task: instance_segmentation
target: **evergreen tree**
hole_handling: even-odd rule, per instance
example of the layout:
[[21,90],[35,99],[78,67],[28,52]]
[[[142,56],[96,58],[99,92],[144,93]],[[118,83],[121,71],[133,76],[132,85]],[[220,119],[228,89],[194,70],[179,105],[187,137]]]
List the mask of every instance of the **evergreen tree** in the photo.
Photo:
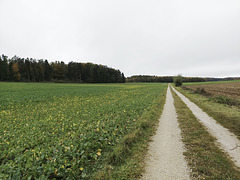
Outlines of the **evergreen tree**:
[[52,68],[48,62],[49,61],[45,60],[44,65],[45,72],[44,73],[45,81],[50,81],[52,77]]
[[8,62],[7,57],[7,56],[2,55],[2,58],[0,55],[0,81],[4,81],[8,80],[9,76]]

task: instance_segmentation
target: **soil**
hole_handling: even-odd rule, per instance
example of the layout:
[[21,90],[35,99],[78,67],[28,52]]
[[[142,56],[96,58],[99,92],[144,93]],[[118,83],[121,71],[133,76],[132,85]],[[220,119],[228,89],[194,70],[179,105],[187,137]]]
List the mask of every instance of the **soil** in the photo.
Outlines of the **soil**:
[[142,178],[144,180],[157,180],[161,179],[174,180],[178,179],[179,180],[186,180],[190,179],[189,170],[183,154],[184,150],[184,146],[181,140],[181,132],[177,121],[177,117],[175,108],[173,103],[174,101],[169,87],[168,86],[166,102],[164,106],[163,112],[159,122],[159,124],[156,135],[154,136],[152,141],[149,145],[149,149],[146,161],[146,170]]
[[230,82],[232,83],[227,83],[211,84],[207,84],[191,85],[185,86],[187,87],[195,91],[195,90],[199,88],[200,89],[204,89],[206,92],[211,94],[212,95],[220,95],[228,97],[234,99],[239,99],[240,101],[240,82]]

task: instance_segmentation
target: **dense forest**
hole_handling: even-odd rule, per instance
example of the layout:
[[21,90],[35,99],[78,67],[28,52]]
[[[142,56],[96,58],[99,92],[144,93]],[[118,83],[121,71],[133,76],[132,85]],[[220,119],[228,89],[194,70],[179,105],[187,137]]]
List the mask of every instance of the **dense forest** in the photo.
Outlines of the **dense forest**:
[[118,70],[102,65],[99,65],[91,63],[86,63],[70,62],[67,64],[58,61],[49,63],[48,60],[38,60],[30,58],[22,58],[15,56],[13,58],[9,58],[3,54],[0,58],[0,81],[10,81],[33,82],[72,82],[95,83],[124,83],[125,79],[124,74]]
[[[174,76],[158,76],[140,75],[136,75],[134,76],[128,77],[126,80],[126,82],[157,82],[168,83],[172,83],[174,78]],[[216,81],[221,81],[232,80],[236,80],[240,79],[239,77],[220,78],[211,78],[205,77],[207,78],[197,77],[183,77],[183,82],[199,82]]]

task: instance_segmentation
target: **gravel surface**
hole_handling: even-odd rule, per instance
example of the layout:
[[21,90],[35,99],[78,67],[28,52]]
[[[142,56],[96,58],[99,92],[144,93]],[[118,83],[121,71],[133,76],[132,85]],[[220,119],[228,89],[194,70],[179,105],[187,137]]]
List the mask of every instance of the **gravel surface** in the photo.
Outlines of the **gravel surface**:
[[186,180],[190,179],[189,176],[189,170],[186,162],[183,155],[184,150],[184,146],[181,140],[181,135],[180,137],[181,132],[178,124],[177,119],[176,111],[174,105],[174,101],[169,87],[168,86],[166,102],[164,106],[163,112],[160,120],[156,135],[153,137],[153,141],[149,145],[149,150],[146,161],[146,170],[142,178],[144,180]]
[[177,91],[173,88],[173,89],[182,100],[188,107],[193,113],[197,118],[208,130],[217,140],[218,144],[220,147],[222,149],[230,156],[234,163],[237,167],[240,167],[240,142],[237,138],[233,133],[229,132],[229,130],[225,128],[216,122],[213,118],[209,116],[204,112],[196,105],[183,95]]

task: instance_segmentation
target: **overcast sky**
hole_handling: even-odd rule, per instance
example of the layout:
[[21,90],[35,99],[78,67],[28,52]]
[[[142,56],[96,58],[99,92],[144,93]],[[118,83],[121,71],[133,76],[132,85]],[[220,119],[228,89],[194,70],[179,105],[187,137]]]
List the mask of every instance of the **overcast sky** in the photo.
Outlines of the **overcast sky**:
[[63,61],[67,63],[71,61],[80,62],[89,62],[106,65],[121,70],[127,76],[142,74],[149,75],[174,75],[181,74],[185,76],[219,77],[240,76],[240,0],[0,0],[0,54],[4,54],[10,57],[15,55],[26,58],[31,57],[37,59],[47,59],[51,62],[56,60]]

